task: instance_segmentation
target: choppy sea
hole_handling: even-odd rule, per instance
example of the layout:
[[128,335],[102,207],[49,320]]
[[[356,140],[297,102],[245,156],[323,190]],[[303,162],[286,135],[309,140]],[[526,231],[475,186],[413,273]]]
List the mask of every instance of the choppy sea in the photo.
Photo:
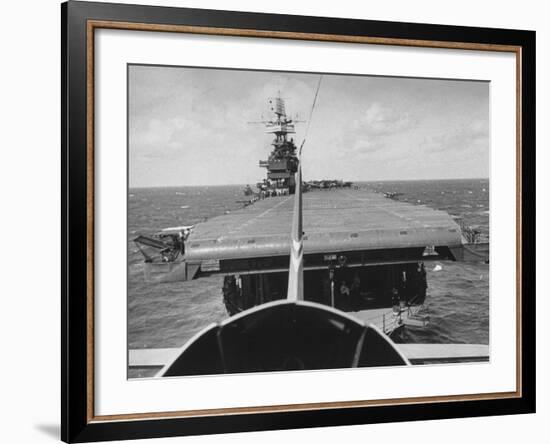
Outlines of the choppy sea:
[[[179,347],[205,326],[228,317],[222,299],[222,277],[213,277],[181,283],[147,284],[143,276],[143,257],[132,240],[140,234],[151,234],[165,227],[196,224],[209,218],[240,208],[242,204],[236,201],[244,199],[242,186],[212,186],[208,187],[156,188],[135,188],[129,190],[128,209],[128,349]],[[426,328],[407,327],[396,341],[431,343],[489,343],[489,264],[445,262],[427,263],[428,296],[426,301],[430,322]],[[360,187],[382,192],[400,193],[399,200],[443,210],[452,215],[462,217],[464,222],[489,236],[489,179],[470,179],[465,180],[445,180],[355,183]],[[142,370],[131,370],[128,377],[149,377],[155,372]]]

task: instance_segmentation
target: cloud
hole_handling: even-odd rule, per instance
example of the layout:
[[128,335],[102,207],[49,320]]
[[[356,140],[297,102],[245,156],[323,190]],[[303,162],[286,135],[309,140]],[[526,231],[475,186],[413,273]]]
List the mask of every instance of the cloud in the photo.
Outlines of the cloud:
[[390,135],[400,133],[409,129],[415,124],[414,120],[409,112],[382,104],[378,102],[374,102],[367,107],[352,123],[352,129],[373,136],[379,136]]
[[129,141],[131,154],[137,158],[153,159],[156,158],[170,158],[184,153],[182,149],[186,140],[190,141],[194,144],[201,140],[203,140],[209,135],[199,123],[179,118],[174,118],[164,119],[154,118],[141,125],[130,130],[130,137]]
[[425,136],[422,146],[424,151],[431,154],[440,153],[447,153],[451,155],[458,152],[462,155],[468,152],[488,152],[489,148],[489,135],[488,126],[481,121],[474,120],[468,123],[460,125],[454,128],[447,128],[445,132]]
[[390,106],[385,106],[378,102],[374,102],[354,113],[354,118],[344,121],[330,139],[333,146],[338,147],[336,154],[337,159],[354,159],[358,161],[366,159],[381,161],[393,159],[399,152],[399,139],[412,130],[415,126],[415,122],[410,113]]

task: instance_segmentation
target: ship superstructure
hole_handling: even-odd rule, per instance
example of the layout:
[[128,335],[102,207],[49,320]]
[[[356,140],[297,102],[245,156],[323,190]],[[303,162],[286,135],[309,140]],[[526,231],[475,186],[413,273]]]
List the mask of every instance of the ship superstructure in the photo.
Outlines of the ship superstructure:
[[276,195],[281,195],[294,194],[296,187],[295,175],[298,167],[298,161],[296,151],[297,149],[293,137],[289,135],[295,134],[295,122],[287,116],[284,99],[279,95],[276,97],[269,99],[270,111],[273,118],[260,122],[265,125],[266,133],[274,135],[274,138],[271,144],[273,148],[267,160],[260,160],[259,166],[267,169],[267,177],[261,182],[257,184],[259,192],[260,198]]

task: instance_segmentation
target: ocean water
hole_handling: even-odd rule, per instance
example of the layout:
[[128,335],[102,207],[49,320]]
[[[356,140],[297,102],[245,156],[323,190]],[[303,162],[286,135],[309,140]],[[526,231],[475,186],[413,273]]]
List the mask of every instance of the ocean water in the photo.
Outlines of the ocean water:
[[[150,284],[145,282],[143,274],[143,257],[132,240],[140,234],[149,235],[162,228],[199,223],[211,217],[232,211],[243,206],[236,201],[244,199],[242,186],[218,186],[210,187],[155,188],[129,189],[128,210],[128,345],[129,349],[179,347],[207,325],[228,317],[222,299],[222,276],[178,283]],[[406,327],[400,335],[394,338],[397,342],[489,344],[489,264],[446,262],[427,262],[428,296],[426,302],[430,323],[426,328]],[[443,210],[452,215],[462,217],[466,224],[476,228],[485,235],[489,236],[489,179],[446,180],[356,183],[361,187],[381,192],[400,192],[399,200]],[[128,377],[151,377],[154,371],[131,370]]]

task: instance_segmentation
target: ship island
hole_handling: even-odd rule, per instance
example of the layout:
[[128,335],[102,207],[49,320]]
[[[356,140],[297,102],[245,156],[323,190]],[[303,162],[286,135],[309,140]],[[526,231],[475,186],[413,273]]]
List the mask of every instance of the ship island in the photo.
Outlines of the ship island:
[[[272,148],[267,160],[259,160],[259,167],[266,170],[265,177],[253,187],[246,185],[241,208],[196,224],[164,228],[151,235],[141,235],[133,240],[143,255],[145,279],[152,283],[192,281],[215,275],[223,276],[222,296],[228,319],[214,326],[208,326],[180,349],[130,350],[130,367],[164,368],[163,375],[178,375],[228,372],[213,355],[225,356],[219,340],[221,330],[231,331],[232,319],[245,319],[264,307],[273,309],[288,298],[292,251],[299,237],[300,247],[300,284],[304,294],[298,298],[314,307],[326,307],[334,324],[342,322],[340,333],[353,324],[368,326],[392,344],[391,337],[406,327],[423,328],[429,324],[429,313],[425,308],[428,287],[426,267],[432,261],[488,261],[488,241],[477,232],[446,212],[398,200],[399,193],[380,193],[341,179],[302,180],[300,169],[300,150],[294,140],[296,121],[288,116],[284,99],[279,95],[269,99],[271,117],[261,122],[272,137]],[[397,362],[418,363],[488,360],[488,346],[476,344],[398,344]],[[354,366],[385,365],[392,360],[382,346],[378,355],[365,360],[355,357]],[[169,373],[166,368],[186,353],[188,365],[182,371]],[[278,367],[272,369],[335,368],[341,364]],[[314,324],[321,311],[309,313],[301,322]],[[285,314],[285,326],[289,317],[296,322],[295,309]],[[241,368],[234,371],[261,371],[273,368]],[[305,347],[319,351],[310,341]],[[236,347],[243,353],[251,348]]]

